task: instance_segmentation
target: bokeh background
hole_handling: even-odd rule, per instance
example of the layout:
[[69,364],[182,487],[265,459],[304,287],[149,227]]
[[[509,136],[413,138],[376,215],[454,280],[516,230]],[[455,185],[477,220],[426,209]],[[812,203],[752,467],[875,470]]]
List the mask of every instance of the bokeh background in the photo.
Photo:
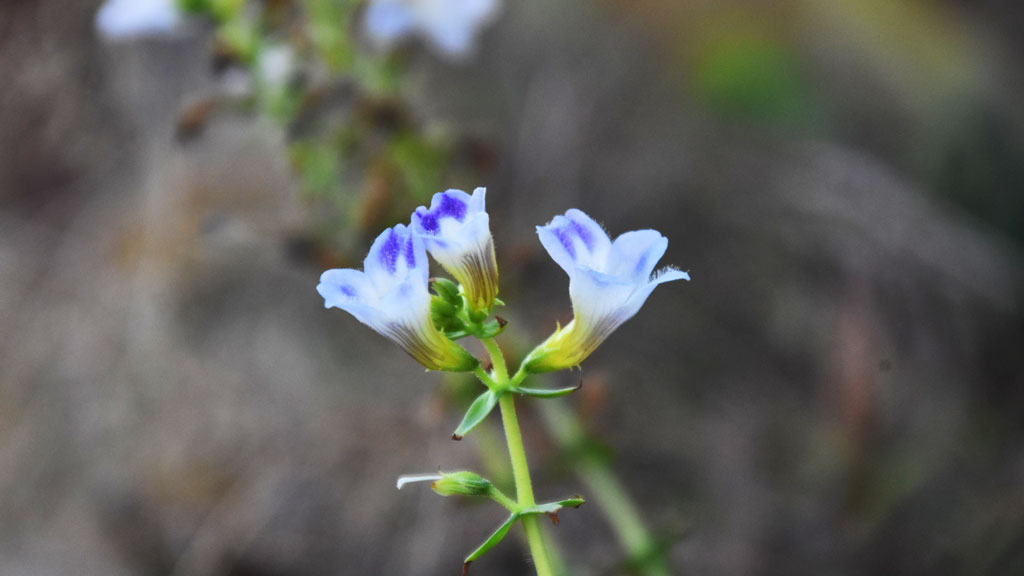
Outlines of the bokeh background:
[[[497,507],[438,497],[423,486],[394,490],[399,474],[468,467],[501,475],[502,444],[485,428],[457,444],[448,439],[477,384],[431,374],[340,310],[325,311],[313,287],[324,268],[359,265],[372,237],[445,188],[486,186],[510,326],[502,340],[513,359],[571,315],[565,276],[540,248],[533,228],[571,207],[583,208],[614,234],[650,226],[671,239],[665,261],[690,271],[693,282],[666,284],[582,366],[583,388],[563,406],[579,418],[593,462],[622,482],[670,574],[1024,574],[1024,9],[1009,0],[767,0],[585,0],[508,2],[467,59],[448,60],[416,38],[386,57],[362,39],[357,2],[258,2],[312,28],[343,34],[318,48],[347,47],[346,57],[289,81],[285,98],[252,99],[252,56],[210,17],[194,16],[175,34],[112,43],[93,24],[100,0],[8,0],[0,4],[0,543],[0,575],[455,575],[463,557],[503,519]],[[573,575],[650,573],[631,560],[593,499],[551,530]],[[533,403],[520,404],[539,499],[588,492],[578,449],[560,442]],[[472,568],[478,574],[530,574],[523,541],[510,538]],[[576,373],[548,383],[575,384]]]

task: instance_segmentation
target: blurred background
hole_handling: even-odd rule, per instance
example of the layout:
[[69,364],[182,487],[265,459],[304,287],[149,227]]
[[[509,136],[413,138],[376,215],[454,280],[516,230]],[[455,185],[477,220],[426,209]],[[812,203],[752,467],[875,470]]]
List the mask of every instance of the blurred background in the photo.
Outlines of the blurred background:
[[[568,574],[645,574],[1024,574],[1024,8],[1010,0],[675,0],[527,0],[496,5],[475,22],[468,48],[452,49],[425,27],[402,38],[376,37],[365,21],[373,7],[353,0],[189,1],[174,16],[142,32],[118,29],[97,16],[101,0],[6,0],[0,8],[0,469],[0,575],[456,575],[463,559],[504,517],[495,506],[439,497],[422,485],[395,491],[398,474],[468,467],[503,479],[504,447],[496,427],[484,427],[458,444],[449,439],[479,383],[427,373],[392,344],[338,310],[326,311],[314,288],[324,268],[359,265],[373,237],[446,188],[486,186],[510,328],[500,339],[513,362],[571,314],[566,277],[541,248],[533,229],[573,206],[587,211],[612,232],[655,227],[671,240],[664,262],[690,271],[693,281],[665,285],[582,366],[583,389],[550,413],[527,400],[519,403],[539,500],[584,494],[590,501],[552,530]],[[532,574],[523,542],[511,537],[472,567],[476,574]],[[631,508],[633,541],[606,513],[614,498]],[[567,374],[546,383],[572,386],[581,375]]]

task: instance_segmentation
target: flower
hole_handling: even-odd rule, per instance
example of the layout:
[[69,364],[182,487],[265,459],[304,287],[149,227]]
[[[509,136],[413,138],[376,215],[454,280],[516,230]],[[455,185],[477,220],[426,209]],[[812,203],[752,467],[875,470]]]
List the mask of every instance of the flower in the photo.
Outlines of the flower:
[[260,51],[257,62],[257,68],[260,81],[269,88],[278,90],[284,88],[295,74],[297,68],[296,57],[292,48],[288,44],[269,43]]
[[499,0],[371,0],[366,13],[365,26],[370,39],[380,47],[388,49],[401,40],[416,34],[422,35],[442,56],[454,59],[463,59],[471,54],[475,37],[480,29],[491,22],[497,14],[500,5]]
[[471,196],[463,191],[454,189],[434,195],[429,209],[421,206],[412,214],[411,227],[422,239],[428,251],[463,286],[464,296],[471,309],[479,311],[490,311],[498,294],[498,273],[492,236],[489,229],[489,217],[485,208],[485,188],[477,188]]
[[563,215],[556,216],[549,224],[536,228],[541,242],[551,256],[570,276],[569,288],[574,314],[573,320],[564,327],[560,327],[543,343],[531,352],[524,362],[525,369],[533,373],[553,371],[577,366],[587,357],[622,323],[634,316],[658,284],[679,279],[690,280],[687,273],[670,267],[651,273],[667,248],[668,240],[655,230],[641,230],[624,233],[612,242],[602,227],[580,210],[570,209]]
[[103,37],[113,41],[128,40],[150,36],[168,36],[176,32],[181,21],[181,16],[173,0],[107,0],[101,7],[96,16],[96,26]]
[[324,299],[326,308],[337,307],[350,313],[361,322],[394,341],[429,370],[460,371],[471,371],[479,364],[478,360],[458,345],[447,338],[432,324],[430,313],[430,295],[428,291],[428,265],[422,241],[404,225],[398,225],[381,233],[374,242],[364,262],[364,270],[344,269],[331,269],[322,274],[317,290]]

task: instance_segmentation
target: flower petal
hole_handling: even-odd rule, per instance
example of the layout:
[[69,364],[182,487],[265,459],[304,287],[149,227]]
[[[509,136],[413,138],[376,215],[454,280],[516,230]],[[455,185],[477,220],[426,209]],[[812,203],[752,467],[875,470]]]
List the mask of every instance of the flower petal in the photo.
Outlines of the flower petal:
[[97,12],[95,23],[98,30],[102,36],[110,40],[117,41],[150,36],[165,36],[173,34],[181,22],[181,16],[173,0],[107,0]]
[[624,233],[616,238],[612,245],[607,272],[618,277],[628,278],[637,283],[649,281],[654,268],[663,255],[667,248],[668,240],[658,232],[654,230],[638,230]]
[[409,323],[417,322],[425,316],[429,318],[430,296],[427,283],[414,282],[410,280],[398,284],[382,295],[376,305],[382,316],[392,323],[404,322]]
[[611,241],[603,228],[583,212],[575,209],[570,209],[563,215],[555,216],[549,224],[537,228],[537,232],[544,247],[555,261],[572,277],[575,266],[583,266],[601,272],[605,272],[611,245]]
[[426,283],[429,273],[425,250],[421,240],[406,227],[400,224],[381,233],[374,242],[364,262],[364,271],[379,293],[384,293],[397,283],[409,277]]
[[469,209],[470,213],[478,213],[486,211],[486,187],[477,187],[473,192],[470,198],[469,205]]
[[477,188],[472,196],[460,190],[450,190],[434,195],[429,209],[422,206],[416,209],[411,218],[411,227],[422,240],[434,258],[461,283],[470,305],[477,310],[490,310],[498,292],[498,273],[494,255],[493,242],[489,227],[489,216],[485,210],[485,188]]
[[412,31],[415,25],[415,17],[403,0],[378,0],[370,3],[367,9],[364,24],[367,33],[374,42],[385,47],[392,45],[398,40]]
[[480,211],[482,211],[482,197],[475,203],[473,197],[461,190],[451,189],[433,195],[429,209],[422,206],[417,208],[412,217],[412,226],[420,235],[445,237],[452,236],[466,219],[470,212],[471,205],[480,204]]
[[672,267],[667,267],[660,270],[651,278],[651,283],[658,284],[681,279],[689,281],[690,279],[688,272],[682,271]]
[[378,331],[381,330],[382,322],[375,308],[378,297],[372,285],[363,272],[351,269],[334,269],[323,272],[316,291],[324,298],[326,308],[336,307],[350,313],[363,323]]

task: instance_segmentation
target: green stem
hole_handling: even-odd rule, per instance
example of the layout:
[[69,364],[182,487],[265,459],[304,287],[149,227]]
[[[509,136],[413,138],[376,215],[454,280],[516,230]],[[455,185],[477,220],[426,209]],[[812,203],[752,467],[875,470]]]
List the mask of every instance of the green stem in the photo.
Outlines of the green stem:
[[[524,447],[516,413],[513,396],[506,394],[500,398],[499,402],[515,480],[518,505],[524,507],[536,506]],[[540,530],[537,516],[526,516],[522,520],[527,539],[534,561],[538,576],[552,576],[553,574],[548,558],[543,535]]]
[[[515,408],[514,397],[508,394],[504,394],[500,397],[499,402],[516,488],[517,505],[521,507],[531,507],[536,505],[524,446]],[[531,515],[521,519],[538,576],[554,576],[546,548],[544,538],[537,516]],[[499,347],[492,337],[481,340],[490,355],[494,367],[493,378],[498,387],[508,386],[509,381],[506,363]]]
[[507,383],[509,380],[508,373],[504,357],[494,337],[480,340],[489,354],[494,368],[494,379],[501,383]]
[[486,385],[489,389],[493,389],[495,386],[495,382],[493,378],[479,365],[474,369],[474,373],[480,381]]
[[492,485],[490,495],[492,499],[507,509],[511,512],[517,512],[519,508],[518,504],[506,495],[495,486]]

